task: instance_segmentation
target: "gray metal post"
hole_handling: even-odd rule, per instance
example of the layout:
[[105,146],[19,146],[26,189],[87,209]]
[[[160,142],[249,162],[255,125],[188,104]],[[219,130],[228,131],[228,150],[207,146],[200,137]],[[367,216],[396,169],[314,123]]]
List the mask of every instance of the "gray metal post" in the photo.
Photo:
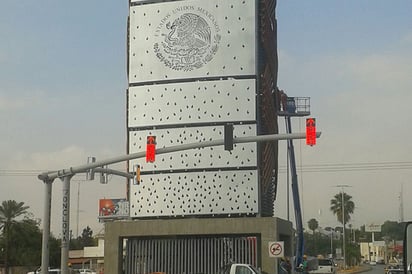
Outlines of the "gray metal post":
[[342,186],[342,212],[343,230],[343,255],[344,269],[346,269],[346,242],[345,224],[345,216],[344,199],[344,191]]
[[330,241],[331,239],[330,244],[331,254],[330,258],[333,258],[333,230],[331,230],[331,236]]
[[62,213],[62,230],[61,253],[61,266],[62,274],[69,274],[68,268],[69,248],[70,240],[69,236],[70,230],[70,181],[73,176],[65,176],[63,179]]
[[49,245],[50,229],[51,209],[52,187],[53,180],[44,180],[45,190],[44,195],[45,193],[44,202],[45,200],[44,207],[43,223],[42,246],[42,253],[41,270],[41,274],[48,274],[49,262]]

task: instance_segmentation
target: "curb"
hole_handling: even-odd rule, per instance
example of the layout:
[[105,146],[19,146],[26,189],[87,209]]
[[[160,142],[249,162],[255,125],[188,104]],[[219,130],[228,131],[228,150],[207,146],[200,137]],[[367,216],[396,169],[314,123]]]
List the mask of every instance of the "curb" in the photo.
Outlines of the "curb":
[[350,274],[366,272],[371,270],[372,268],[369,266],[357,266],[357,267],[350,269],[345,270],[341,270],[337,271],[337,274]]

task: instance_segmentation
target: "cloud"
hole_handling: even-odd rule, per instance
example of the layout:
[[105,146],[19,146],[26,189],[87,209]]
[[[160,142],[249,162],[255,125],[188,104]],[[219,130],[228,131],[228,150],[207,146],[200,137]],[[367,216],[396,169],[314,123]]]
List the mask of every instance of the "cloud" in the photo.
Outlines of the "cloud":
[[401,42],[405,44],[410,46],[411,44],[412,46],[412,32],[408,32],[410,33],[407,33],[402,37]]
[[44,104],[46,104],[50,99],[46,95],[45,91],[38,90],[31,88],[28,92],[28,89],[17,86],[12,88],[6,87],[0,87],[4,90],[0,92],[0,111],[5,112],[9,112],[18,111],[24,109],[32,109],[37,108],[37,111]]
[[27,98],[15,98],[7,97],[3,95],[0,94],[0,111],[4,111],[15,110],[21,109],[28,105],[29,102],[28,102]]
[[[324,56],[307,59],[300,62],[283,52],[280,56],[281,69],[286,70],[285,77],[280,76],[280,84],[290,96],[311,96],[312,112],[323,111],[324,117],[329,120],[340,118],[355,121],[351,126],[355,127],[358,125],[363,126],[374,120],[379,120],[388,124],[398,124],[398,120],[405,121],[409,115],[409,103],[412,98],[412,78],[408,75],[412,69],[412,57],[401,53],[373,54],[362,56],[358,55]],[[387,113],[398,114],[397,121]],[[344,122],[336,119],[335,122]]]
[[[87,163],[87,159],[89,156],[95,156],[99,160],[107,159],[108,158],[118,156],[119,152],[116,152],[106,147],[101,148],[97,151],[94,151],[92,155],[89,149],[82,147],[72,144],[74,145],[68,145],[59,150],[52,151],[32,152],[29,153],[24,151],[15,151],[3,166],[7,167],[9,169],[26,169],[43,171],[48,170],[55,170],[64,169],[85,164]],[[113,164],[117,167],[125,167],[125,163]]]
[[[412,146],[407,137],[412,135],[410,124],[410,104],[412,100],[412,78],[409,74],[412,70],[412,56],[409,50],[403,47],[411,36],[407,35],[403,42],[384,50],[364,53],[352,51],[324,55],[300,56],[290,54],[287,50],[279,50],[279,86],[287,92],[289,96],[310,96],[312,116],[317,117],[317,125],[322,134],[315,147],[308,147],[296,141],[295,150],[298,167],[302,161],[303,166],[314,164],[346,163],[411,161],[410,153]],[[339,183],[353,186],[346,191],[353,196],[356,207],[353,223],[357,226],[373,221],[398,220],[398,199],[400,184],[409,180],[409,170],[377,170],[370,171],[298,173],[299,185],[304,185],[301,190],[304,215],[304,224],[311,218],[316,218],[333,224],[335,217],[328,211],[331,197],[339,191],[336,187]],[[278,209],[284,214],[285,177],[283,173],[279,179]],[[371,202],[371,193],[385,193],[387,202],[378,211],[375,204]],[[285,145],[280,143],[280,165],[286,165]],[[295,133],[304,129],[296,117],[293,123]],[[323,209],[324,216],[318,216],[319,209]],[[279,129],[284,131],[282,122]],[[405,194],[409,190],[404,188]],[[412,216],[405,216],[406,220]],[[405,200],[405,209],[408,206]]]
[[[1,159],[0,164],[0,171],[15,171],[6,176],[0,176],[0,182],[4,191],[0,191],[0,201],[11,199],[18,201],[22,201],[31,208],[28,210],[33,213],[37,218],[43,218],[44,198],[44,184],[36,177],[42,172],[64,169],[85,164],[89,155],[87,149],[73,144],[64,147],[58,150],[37,152],[30,153],[22,151],[18,151],[6,159]],[[79,217],[80,231],[88,224],[96,233],[101,229],[101,225],[97,223],[98,207],[98,200],[103,197],[112,198],[125,198],[125,185],[126,181],[123,177],[111,176],[109,184],[105,185],[99,184],[99,176],[97,173],[94,181],[85,181],[85,174],[78,174],[71,179],[71,225],[74,232],[77,228],[76,220],[77,202],[79,198],[79,209],[80,213]],[[58,178],[53,182],[52,217],[52,230],[55,235],[59,235],[61,228],[62,183]],[[119,155],[114,155],[112,150],[104,148],[94,153],[98,160],[100,160]],[[110,168],[125,171],[125,164],[121,163],[116,165],[111,165]]]
[[389,93],[393,95],[400,94],[405,95],[406,91],[406,88],[410,88],[412,84],[412,80],[409,73],[412,71],[412,63],[411,65],[412,57],[408,54],[393,54],[389,53],[387,54],[375,54],[362,57],[361,56],[351,61],[350,66],[355,80],[359,85],[361,87],[369,88],[375,95],[382,92],[387,97]]

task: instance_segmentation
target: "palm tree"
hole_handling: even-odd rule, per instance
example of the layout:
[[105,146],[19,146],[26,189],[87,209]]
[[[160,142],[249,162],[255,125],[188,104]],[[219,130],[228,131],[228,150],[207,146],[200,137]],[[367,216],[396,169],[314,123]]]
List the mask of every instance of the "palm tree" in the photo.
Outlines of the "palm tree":
[[313,234],[315,234],[315,230],[319,227],[319,224],[317,220],[313,218],[308,221],[308,225],[309,229],[313,231]]
[[346,243],[345,234],[345,224],[350,221],[351,217],[351,214],[353,214],[355,206],[351,196],[342,191],[342,192],[339,193],[335,195],[333,199],[331,199],[331,205],[330,210],[337,216],[337,220],[343,224],[343,249],[344,266],[346,269],[346,248],[345,241]]
[[312,229],[313,234],[312,236],[313,242],[313,246],[315,254],[317,254],[316,237],[315,230],[318,229],[319,225],[318,221],[315,219],[313,218],[308,221],[308,226],[311,231]]
[[[355,213],[354,212],[355,205],[353,201],[351,200],[353,196],[347,195],[349,194],[343,192],[336,194],[332,200],[331,198],[331,205],[330,209],[333,213],[333,214],[337,216],[337,219],[340,223],[345,224],[349,222],[351,218],[351,214]],[[344,220],[343,217],[343,211],[344,213]],[[342,203],[342,199],[343,197],[343,201]]]
[[17,202],[13,200],[2,201],[2,203],[0,206],[0,230],[3,234],[5,243],[5,256],[4,260],[5,268],[6,273],[8,273],[8,262],[10,250],[9,249],[11,241],[11,234],[13,226],[18,223],[17,218],[28,213],[27,210],[30,207],[24,206],[24,202]]

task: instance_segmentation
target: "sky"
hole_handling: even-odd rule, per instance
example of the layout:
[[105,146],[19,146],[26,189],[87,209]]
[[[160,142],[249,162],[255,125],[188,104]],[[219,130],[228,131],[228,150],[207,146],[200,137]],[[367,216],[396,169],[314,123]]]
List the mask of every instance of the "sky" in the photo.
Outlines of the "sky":
[[[294,141],[296,155],[304,225],[312,218],[316,218],[321,226],[338,226],[336,218],[330,211],[330,200],[343,188],[352,198],[356,206],[351,222],[355,228],[366,224],[400,220],[400,196],[403,196],[404,220],[412,220],[412,201],[407,197],[412,191],[411,121],[412,85],[412,1],[353,0],[341,1],[319,0],[315,1],[279,0],[277,6],[279,71],[278,86],[290,96],[311,97],[311,116],[316,118],[318,130],[323,132],[315,147],[306,146],[303,141]],[[42,171],[59,169],[85,164],[89,155],[101,159],[121,155],[126,152],[126,41],[128,1],[82,1],[78,0],[62,2],[47,0],[41,2],[5,0],[0,11],[0,201],[11,199],[24,202],[36,218],[43,218],[44,196],[43,182],[36,178]],[[85,182],[85,175],[77,175],[71,180],[71,225],[74,236],[89,225],[96,235],[102,228],[97,219],[99,198],[125,198],[125,179],[112,177],[108,185],[101,185],[98,180]],[[286,143],[280,142],[278,195],[275,204],[275,216],[288,219],[287,200]],[[61,223],[61,182],[57,179],[53,184],[52,232],[59,237]],[[294,132],[304,131],[304,118],[293,118]],[[110,167],[125,171],[125,163]],[[293,208],[289,207],[289,218],[293,221]],[[284,124],[280,118],[280,131],[284,133]]]

